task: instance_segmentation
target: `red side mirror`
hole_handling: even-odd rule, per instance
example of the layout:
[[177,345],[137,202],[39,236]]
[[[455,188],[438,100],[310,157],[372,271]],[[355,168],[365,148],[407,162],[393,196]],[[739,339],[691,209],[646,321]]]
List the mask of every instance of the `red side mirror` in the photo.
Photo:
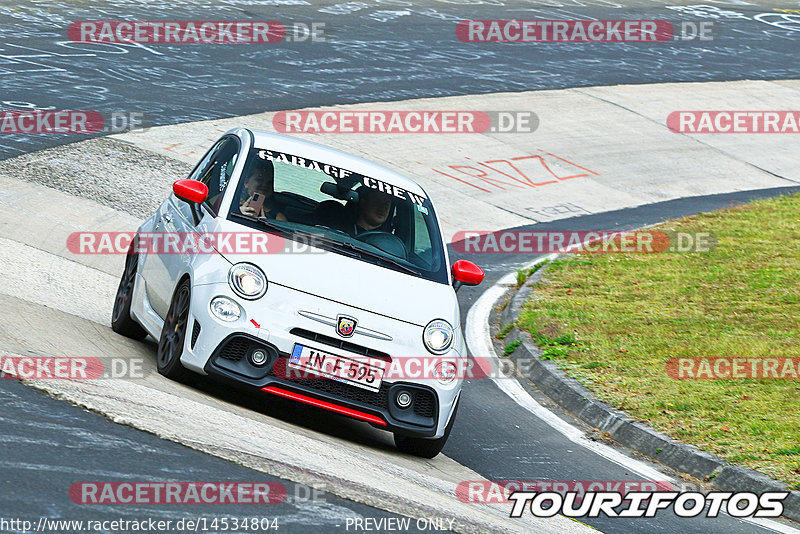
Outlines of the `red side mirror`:
[[181,179],[173,183],[173,192],[178,198],[187,202],[197,203],[201,203],[205,201],[208,195],[208,187],[204,184],[196,180],[188,179]]
[[452,271],[454,280],[463,284],[473,286],[480,284],[483,280],[485,275],[483,270],[475,264],[466,260],[458,260],[453,264]]

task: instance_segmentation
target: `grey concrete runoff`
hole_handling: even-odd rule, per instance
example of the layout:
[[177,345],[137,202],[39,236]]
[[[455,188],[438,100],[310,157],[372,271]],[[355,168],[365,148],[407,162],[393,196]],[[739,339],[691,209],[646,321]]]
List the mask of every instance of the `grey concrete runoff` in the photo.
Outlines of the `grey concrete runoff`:
[[[379,162],[420,182],[434,201],[448,241],[459,231],[490,231],[639,206],[679,198],[800,185],[800,168],[791,134],[678,134],[667,129],[666,118],[674,110],[717,109],[800,108],[800,84],[790,80],[631,85],[418,99],[387,103],[350,104],[325,108],[340,111],[391,110],[532,110],[539,116],[539,128],[531,133],[420,134],[305,134],[295,135]],[[170,181],[185,175],[221,133],[238,126],[273,131],[274,111],[252,115],[172,125],[71,144],[0,161],[0,173],[94,199],[140,217],[152,212],[153,203],[169,190]]]
[[[765,81],[722,82],[630,85],[417,99],[398,102],[343,105],[324,108],[339,111],[392,110],[532,110],[539,116],[539,127],[534,133],[417,134],[304,134],[295,136],[324,144],[379,162],[418,181],[434,200],[448,240],[458,231],[491,231],[584,214],[592,214],[680,198],[768,188],[800,185],[800,167],[792,135],[680,134],[670,131],[665,120],[675,110],[730,109],[800,109],[800,84]],[[160,127],[111,137],[185,163],[195,163],[220,133],[237,126],[273,131],[274,112]]]
[[[525,376],[541,391],[567,411],[620,444],[678,471],[708,482],[710,486],[718,490],[735,492],[750,491],[758,494],[769,491],[787,491],[787,485],[755,470],[729,464],[724,460],[694,446],[679,442],[599,400],[596,395],[574,379],[568,376],[552,361],[540,359],[542,352],[533,341],[529,334],[514,326],[503,339],[508,343],[521,341],[509,358],[516,363],[524,361]],[[524,304],[531,298],[534,284],[545,275],[548,266],[544,265],[518,289],[510,289],[502,301],[505,305],[500,315],[502,325],[516,324]],[[784,517],[800,522],[800,491],[792,491],[784,501]]]

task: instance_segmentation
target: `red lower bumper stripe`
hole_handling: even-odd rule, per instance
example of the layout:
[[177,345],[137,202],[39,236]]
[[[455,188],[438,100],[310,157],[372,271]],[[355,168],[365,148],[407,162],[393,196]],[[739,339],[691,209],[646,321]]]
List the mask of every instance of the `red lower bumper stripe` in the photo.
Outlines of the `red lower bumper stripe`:
[[341,406],[328,402],[272,386],[268,386],[261,389],[263,391],[325,409],[334,412],[379,425],[385,426],[388,424],[383,419],[377,416]]

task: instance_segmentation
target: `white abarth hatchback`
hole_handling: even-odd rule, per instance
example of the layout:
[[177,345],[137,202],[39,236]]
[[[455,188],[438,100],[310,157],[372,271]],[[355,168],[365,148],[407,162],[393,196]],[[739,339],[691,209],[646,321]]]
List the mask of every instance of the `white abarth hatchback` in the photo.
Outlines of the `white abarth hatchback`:
[[174,183],[173,193],[140,228],[129,253],[114,305],[112,324],[117,333],[142,340],[148,333],[158,340],[157,368],[162,375],[184,382],[198,373],[258,392],[280,396],[364,421],[393,433],[400,450],[427,458],[438,454],[449,436],[457,410],[467,356],[455,290],[462,284],[475,285],[483,281],[482,269],[462,259],[451,267],[432,202],[418,183],[375,163],[320,145],[279,135],[239,128],[222,135],[187,177]]

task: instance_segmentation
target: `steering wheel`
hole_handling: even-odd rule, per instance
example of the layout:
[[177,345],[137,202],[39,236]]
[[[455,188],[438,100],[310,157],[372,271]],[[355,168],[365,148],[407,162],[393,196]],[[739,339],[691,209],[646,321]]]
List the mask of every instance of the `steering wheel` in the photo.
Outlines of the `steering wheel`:
[[373,230],[356,235],[357,239],[375,247],[389,254],[403,259],[407,259],[408,252],[404,243],[398,236],[387,232]]

